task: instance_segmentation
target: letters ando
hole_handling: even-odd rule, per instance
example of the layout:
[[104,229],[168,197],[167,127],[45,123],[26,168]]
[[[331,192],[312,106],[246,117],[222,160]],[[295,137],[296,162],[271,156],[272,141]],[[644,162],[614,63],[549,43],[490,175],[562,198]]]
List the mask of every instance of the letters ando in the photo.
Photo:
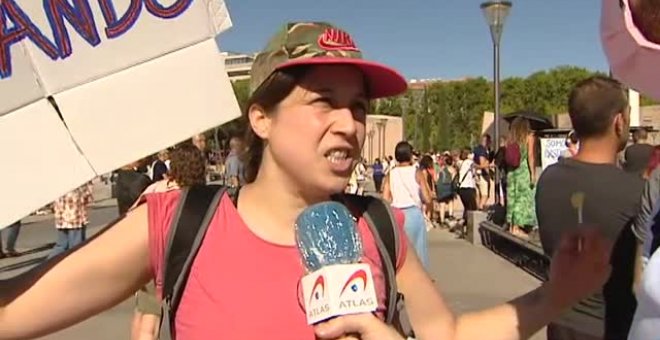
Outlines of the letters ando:
[[[53,61],[66,59],[74,53],[71,43],[70,34],[78,34],[91,46],[95,47],[102,43],[101,34],[97,29],[96,20],[102,20],[106,23],[103,33],[107,39],[117,39],[130,30],[137,21],[144,10],[155,17],[166,20],[178,17],[188,9],[194,0],[186,0],[166,1],[170,5],[164,5],[162,0],[130,0],[128,7],[124,13],[117,13],[114,4],[115,0],[42,0],[43,10],[48,21],[49,27],[38,27],[31,19],[24,9],[19,6],[17,0],[0,0],[0,80],[10,78],[12,74],[12,65],[11,46],[27,39],[33,43],[36,47]],[[90,2],[97,2],[102,14],[102,18],[94,18]],[[53,40],[49,39],[43,33],[45,29],[51,29]],[[69,32],[66,23],[72,27],[74,32]],[[36,2],[40,0],[27,0]]]

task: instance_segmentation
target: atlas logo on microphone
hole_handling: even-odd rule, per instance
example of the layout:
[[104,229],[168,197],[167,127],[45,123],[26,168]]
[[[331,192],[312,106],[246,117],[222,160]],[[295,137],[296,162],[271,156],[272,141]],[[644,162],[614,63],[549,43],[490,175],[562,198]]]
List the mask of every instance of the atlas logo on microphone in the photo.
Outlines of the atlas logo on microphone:
[[314,300],[319,300],[324,296],[325,290],[325,280],[323,275],[320,275],[316,280],[313,287],[312,288],[312,293],[310,297],[309,302],[311,304],[313,299]]
[[[308,319],[323,318],[330,310],[329,300],[327,295],[326,282],[323,273],[316,273],[319,275],[314,278],[314,275],[308,276],[307,283],[303,280],[303,297],[306,304],[306,312]],[[307,298],[306,288],[312,282],[310,293],[311,292]]]
[[373,288],[373,282],[369,281],[367,273],[364,269],[358,269],[348,277],[342,289],[339,297],[340,301],[339,305],[340,309],[344,309],[357,308],[374,305],[376,302],[374,298],[366,292],[368,287],[368,283],[371,283],[370,287]]
[[360,290],[359,286],[360,286],[358,282],[361,281],[362,289],[363,291],[366,287],[367,281],[367,275],[364,270],[360,269],[355,272],[348,278],[341,291],[340,296],[341,298],[349,287],[350,285],[350,291],[357,292]]
[[326,266],[305,276],[301,280],[308,324],[313,324],[340,315],[374,312],[378,305],[371,270],[368,264],[361,263],[341,264]]

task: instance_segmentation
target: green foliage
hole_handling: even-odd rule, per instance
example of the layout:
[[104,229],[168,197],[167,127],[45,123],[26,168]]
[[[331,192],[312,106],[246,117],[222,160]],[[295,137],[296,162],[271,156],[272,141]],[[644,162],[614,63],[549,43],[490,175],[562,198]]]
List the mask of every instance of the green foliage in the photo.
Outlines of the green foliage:
[[[474,78],[462,81],[438,82],[421,89],[412,89],[398,97],[381,99],[374,102],[372,108],[374,114],[397,116],[403,117],[404,123],[405,138],[413,143],[417,149],[440,151],[466,147],[474,144],[478,141],[482,123],[483,113],[487,111],[494,111],[494,98],[492,82],[484,78]],[[560,66],[550,70],[537,72],[525,78],[515,77],[504,79],[501,83],[501,113],[506,114],[521,110],[529,110],[550,115],[565,112],[569,92],[578,81],[600,73],[590,71],[586,69],[572,66]],[[249,80],[239,80],[232,83],[241,110],[245,111],[249,95]],[[220,127],[215,131],[221,138],[241,133],[243,126],[238,119]],[[642,105],[654,104],[647,98],[641,97]]]
[[[411,141],[418,150],[440,151],[467,147],[478,142],[484,111],[494,111],[494,96],[492,83],[484,78],[473,78],[462,81],[438,82],[429,84],[425,89],[410,90],[400,97],[379,100],[374,107],[373,113],[386,115],[403,116],[407,141]],[[593,72],[583,68],[568,66],[561,66],[550,70],[537,72],[525,78],[513,77],[502,80],[500,88],[501,113],[506,114],[521,110],[528,110],[550,115],[566,112],[567,99],[572,87],[581,80],[600,73]]]
[[249,98],[250,94],[249,85],[249,78],[244,80],[237,80],[232,82],[232,86],[236,96],[238,102],[242,112],[244,112],[247,108],[245,107]]

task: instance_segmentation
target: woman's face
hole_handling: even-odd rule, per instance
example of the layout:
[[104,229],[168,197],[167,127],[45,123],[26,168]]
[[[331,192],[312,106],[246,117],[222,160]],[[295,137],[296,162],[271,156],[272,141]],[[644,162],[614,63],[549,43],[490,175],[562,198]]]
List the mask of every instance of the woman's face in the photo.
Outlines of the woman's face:
[[302,190],[324,196],[343,191],[347,184],[354,166],[360,158],[362,145],[365,139],[365,123],[369,105],[362,73],[352,66],[334,65],[332,66],[313,66],[293,92],[279,104],[270,121],[265,153],[289,181]]

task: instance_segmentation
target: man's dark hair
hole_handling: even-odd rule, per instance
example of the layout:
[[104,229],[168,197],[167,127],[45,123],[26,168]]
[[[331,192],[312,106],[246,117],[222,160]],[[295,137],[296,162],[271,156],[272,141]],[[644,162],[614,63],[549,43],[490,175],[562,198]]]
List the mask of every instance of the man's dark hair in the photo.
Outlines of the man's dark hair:
[[606,133],[614,118],[617,114],[625,111],[628,106],[628,102],[624,87],[621,83],[614,79],[602,76],[594,76],[579,82],[573,89],[570,94],[568,102],[568,110],[573,127],[579,139],[601,136]]
[[482,135],[482,139],[484,139],[485,138],[489,144],[492,141],[491,136],[487,133]]
[[412,145],[405,141],[401,141],[403,142],[400,142],[396,145],[395,150],[394,156],[397,162],[409,162],[412,160],[413,150]]

